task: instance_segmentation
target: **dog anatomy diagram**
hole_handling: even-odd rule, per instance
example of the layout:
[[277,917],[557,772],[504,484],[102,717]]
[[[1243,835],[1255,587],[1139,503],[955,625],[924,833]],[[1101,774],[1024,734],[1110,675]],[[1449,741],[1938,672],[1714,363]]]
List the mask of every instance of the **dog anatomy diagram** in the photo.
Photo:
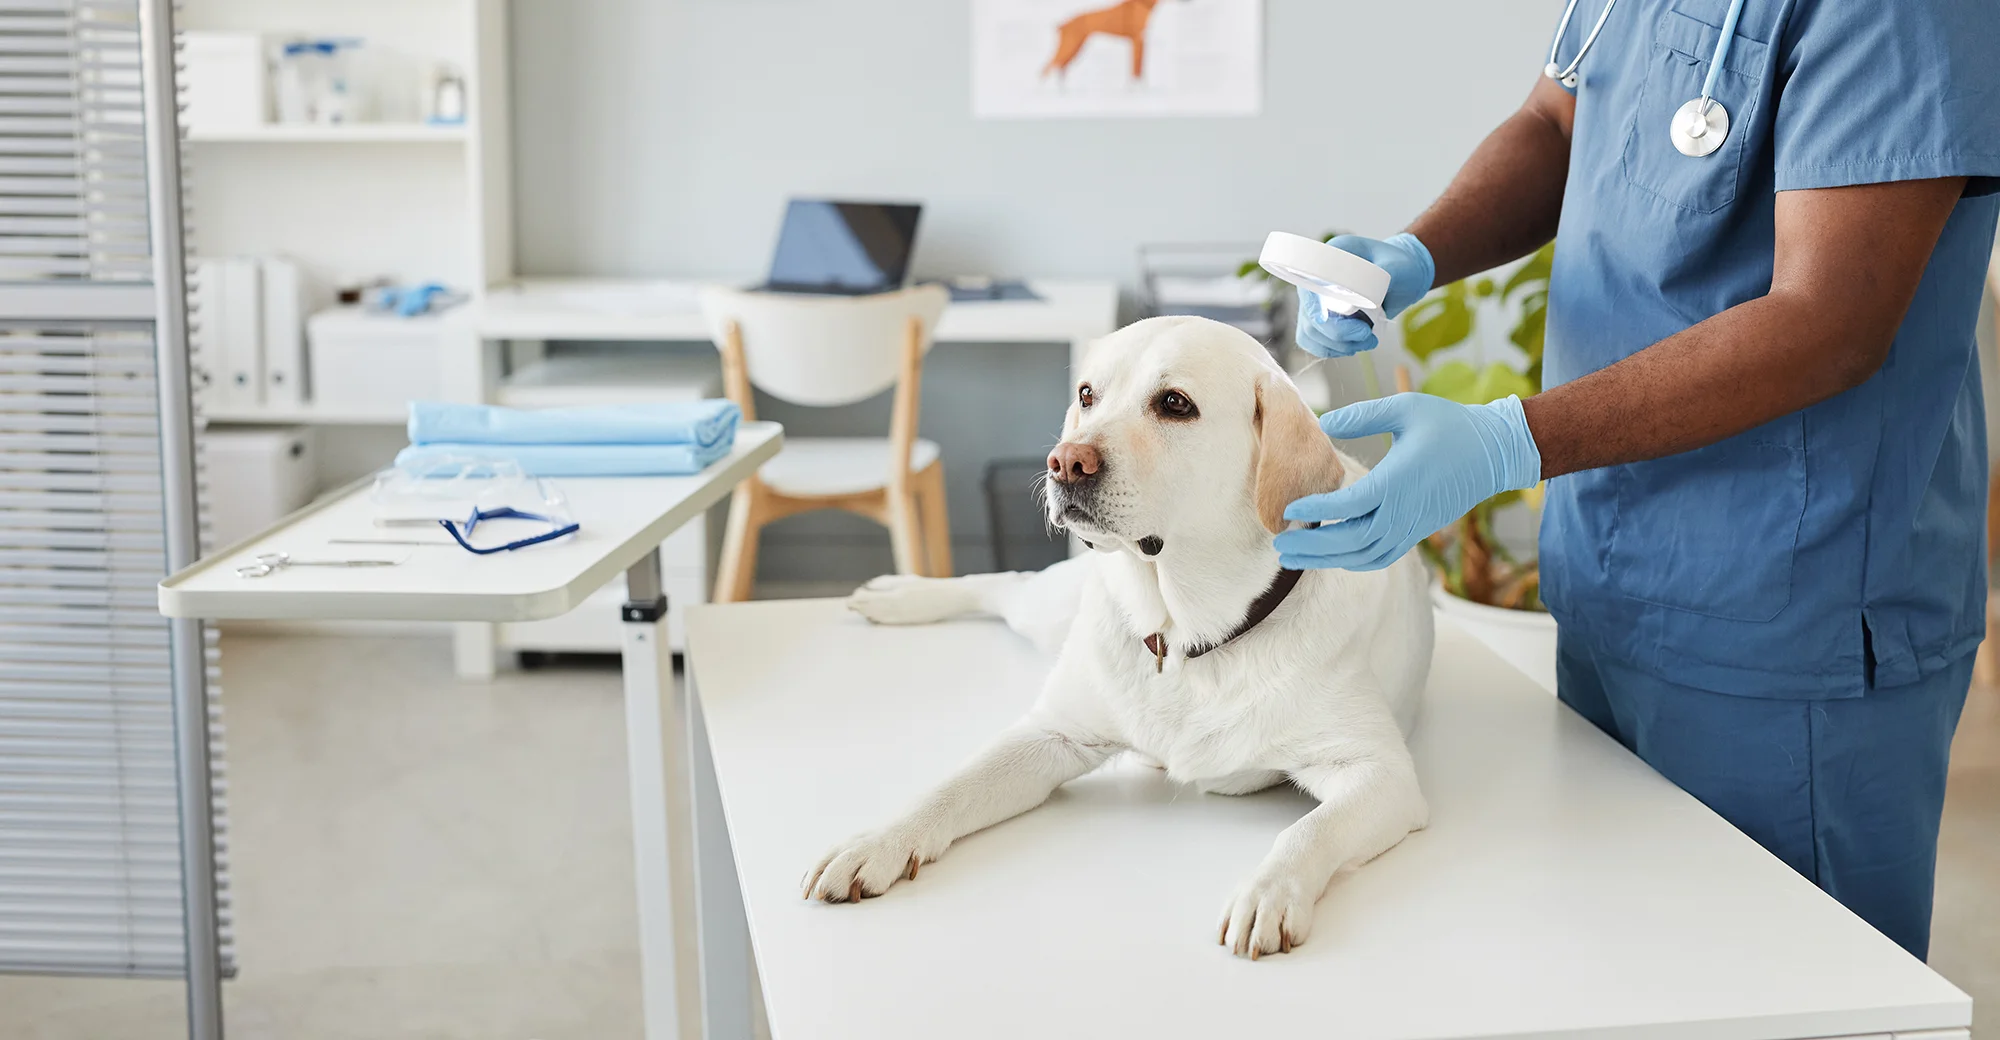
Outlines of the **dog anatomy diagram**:
[[973,114],[982,118],[1044,118],[1124,116],[1254,115],[1261,102],[1262,0],[973,0]]

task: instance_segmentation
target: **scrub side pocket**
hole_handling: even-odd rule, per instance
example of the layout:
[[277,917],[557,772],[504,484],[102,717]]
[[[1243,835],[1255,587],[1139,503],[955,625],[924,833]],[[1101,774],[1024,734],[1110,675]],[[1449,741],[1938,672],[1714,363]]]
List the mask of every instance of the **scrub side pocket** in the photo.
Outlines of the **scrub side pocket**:
[[1621,467],[1618,492],[1619,523],[1608,554],[1608,576],[1615,588],[1635,600],[1726,620],[1758,622],[1772,621],[1791,601],[1797,544],[1808,497],[1803,449],[1747,435],[1676,456]]
[[1714,100],[1724,106],[1731,122],[1724,143],[1716,152],[1702,158],[1683,155],[1669,138],[1674,115],[1686,102],[1699,98],[1721,30],[1673,9],[1662,13],[1620,163],[1629,183],[1675,206],[1696,213],[1715,213],[1731,204],[1737,195],[1748,138],[1754,135],[1769,45],[1736,33],[1714,92]]

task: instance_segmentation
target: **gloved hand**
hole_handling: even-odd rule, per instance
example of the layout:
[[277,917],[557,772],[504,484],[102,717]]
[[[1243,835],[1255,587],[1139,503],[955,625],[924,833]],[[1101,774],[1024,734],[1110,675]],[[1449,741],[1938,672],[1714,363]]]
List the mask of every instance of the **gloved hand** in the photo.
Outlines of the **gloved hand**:
[[1331,438],[1350,439],[1389,431],[1396,439],[1382,463],[1349,487],[1292,501],[1284,514],[1287,520],[1322,523],[1322,527],[1284,532],[1274,540],[1283,567],[1294,569],[1335,568],[1365,571],[1388,567],[1421,541],[1496,493],[1535,486],[1540,481],[1541,459],[1517,396],[1472,407],[1422,393],[1405,393],[1344,407],[1322,417],[1321,426]]
[[[1435,277],[1435,265],[1428,249],[1411,234],[1401,233],[1383,241],[1352,235],[1336,236],[1329,245],[1365,258],[1388,271],[1392,279],[1382,307],[1389,318],[1393,318],[1428,294]],[[1344,357],[1378,346],[1377,330],[1362,315],[1327,315],[1317,295],[1301,288],[1295,342],[1307,352],[1322,358]]]

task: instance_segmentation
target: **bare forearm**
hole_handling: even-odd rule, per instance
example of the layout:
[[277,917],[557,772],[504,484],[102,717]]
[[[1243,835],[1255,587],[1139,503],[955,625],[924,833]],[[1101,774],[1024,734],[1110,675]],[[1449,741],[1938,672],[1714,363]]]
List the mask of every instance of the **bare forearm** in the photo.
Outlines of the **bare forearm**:
[[1542,460],[1543,477],[1675,454],[1705,446],[1832,397],[1865,381],[1883,365],[1941,232],[1965,186],[1963,177],[1779,193],[1776,216],[1777,241],[1772,290],[1589,375],[1524,401],[1525,416]]
[[1865,380],[1881,363],[1875,352],[1852,349],[1851,329],[1829,328],[1810,305],[1789,298],[1768,296],[1737,306],[1611,366],[1528,399],[1523,407],[1542,459],[1544,479],[1581,470],[1657,458],[1706,446],[1831,397]]
[[1573,99],[1550,82],[1541,82],[1524,106],[1492,132],[1466,162],[1441,197],[1408,228],[1429,250],[1436,265],[1436,284],[1446,284],[1522,257],[1555,237],[1568,170]]

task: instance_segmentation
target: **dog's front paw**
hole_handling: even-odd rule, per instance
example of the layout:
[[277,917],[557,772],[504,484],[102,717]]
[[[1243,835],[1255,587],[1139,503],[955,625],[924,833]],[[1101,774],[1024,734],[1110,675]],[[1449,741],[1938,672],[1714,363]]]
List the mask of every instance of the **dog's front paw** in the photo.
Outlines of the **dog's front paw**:
[[1315,906],[1319,893],[1288,873],[1261,873],[1239,888],[1226,905],[1220,927],[1219,942],[1237,955],[1255,960],[1264,954],[1288,952],[1305,941],[1311,929]]
[[938,586],[939,580],[917,576],[885,575],[871,580],[850,594],[846,602],[847,608],[878,624],[905,625],[930,623],[947,617],[956,598]]
[[803,897],[833,903],[854,901],[880,895],[898,880],[914,879],[921,864],[933,861],[943,850],[930,847],[897,828],[857,836],[834,846],[804,878],[802,888]]

